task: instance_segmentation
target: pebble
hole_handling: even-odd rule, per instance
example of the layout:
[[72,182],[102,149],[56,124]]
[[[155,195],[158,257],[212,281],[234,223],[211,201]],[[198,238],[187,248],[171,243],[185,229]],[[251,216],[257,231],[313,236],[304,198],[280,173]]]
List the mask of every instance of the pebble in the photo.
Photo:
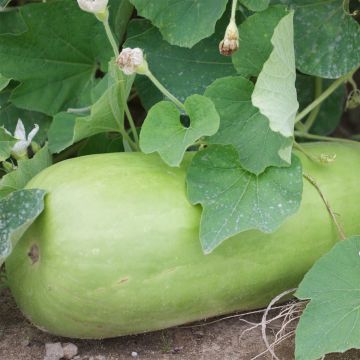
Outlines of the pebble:
[[133,357],[138,357],[138,353],[134,351],[131,353],[132,358]]
[[64,352],[63,358],[67,360],[70,360],[74,358],[78,353],[78,347],[74,344],[70,343],[66,343],[62,345],[63,349],[63,354]]
[[64,352],[62,346],[60,342],[56,343],[46,343],[45,346],[45,355],[44,360],[59,360],[64,357]]

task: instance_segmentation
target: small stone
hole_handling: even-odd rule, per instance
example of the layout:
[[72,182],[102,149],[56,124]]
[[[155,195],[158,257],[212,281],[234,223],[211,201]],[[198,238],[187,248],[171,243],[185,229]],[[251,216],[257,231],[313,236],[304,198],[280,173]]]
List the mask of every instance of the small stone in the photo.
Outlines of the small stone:
[[133,357],[138,357],[138,353],[134,351],[131,353],[132,358]]
[[45,349],[46,353],[44,359],[45,360],[59,360],[64,357],[64,352],[60,342],[56,343],[46,343],[45,345]]
[[21,341],[21,345],[22,347],[26,347],[30,345],[30,340],[29,339],[25,339]]
[[74,358],[78,353],[78,347],[74,344],[70,343],[66,343],[62,345],[63,349],[64,355],[63,354],[64,359],[69,360]]

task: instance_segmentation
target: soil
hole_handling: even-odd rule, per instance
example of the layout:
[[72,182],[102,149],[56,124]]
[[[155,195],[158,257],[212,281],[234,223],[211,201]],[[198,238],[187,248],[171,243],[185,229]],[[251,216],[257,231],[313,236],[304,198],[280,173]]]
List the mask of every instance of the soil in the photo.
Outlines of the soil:
[[[23,316],[16,306],[9,292],[7,289],[0,291],[0,360],[43,360],[45,353],[45,344],[59,342],[64,343],[71,342],[79,347],[78,360],[94,360],[98,359],[111,360],[140,359],[159,360],[250,360],[265,350],[261,335],[261,329],[257,328],[245,333],[243,332],[252,326],[245,322],[238,315],[227,319],[212,319],[202,323],[194,324],[141,335],[116,338],[98,341],[79,340],[60,338],[43,332],[31,325]],[[292,360],[294,351],[294,341],[291,337],[276,348],[276,353],[280,360]],[[360,360],[360,351],[353,350],[344,354],[328,355],[325,360]],[[249,322],[260,323],[262,314],[255,314],[244,317]],[[270,355],[266,354],[258,357],[259,360],[271,359]],[[269,341],[273,337],[270,327],[269,332]]]

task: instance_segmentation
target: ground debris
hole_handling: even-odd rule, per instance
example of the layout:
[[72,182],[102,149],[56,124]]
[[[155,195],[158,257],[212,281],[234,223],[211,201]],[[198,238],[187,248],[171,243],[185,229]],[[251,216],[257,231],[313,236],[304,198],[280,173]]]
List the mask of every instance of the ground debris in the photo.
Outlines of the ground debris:
[[58,343],[46,343],[45,346],[45,355],[44,360],[59,360],[63,358],[64,356],[64,351],[62,346],[60,342],[56,342]]
[[63,358],[67,360],[73,359],[78,353],[78,348],[75,344],[69,343],[64,343],[62,347],[63,347],[63,354],[64,352]]

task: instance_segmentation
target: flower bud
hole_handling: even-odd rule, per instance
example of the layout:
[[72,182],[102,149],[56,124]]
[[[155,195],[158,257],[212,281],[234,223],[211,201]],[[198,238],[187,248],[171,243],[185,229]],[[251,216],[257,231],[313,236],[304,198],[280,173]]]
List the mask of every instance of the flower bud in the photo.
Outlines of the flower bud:
[[108,3],[108,0],[77,0],[79,7],[83,10],[90,13],[97,14],[106,12],[107,7]]
[[148,64],[144,58],[143,51],[139,48],[133,48],[135,49],[128,48],[124,48],[121,52],[116,61],[121,70],[127,75],[131,75],[135,73],[142,74],[147,74],[148,70]]
[[224,39],[220,42],[219,46],[219,50],[222,55],[227,56],[231,56],[239,47],[239,34],[237,26],[235,22],[235,20],[231,20],[229,24],[226,29]]

